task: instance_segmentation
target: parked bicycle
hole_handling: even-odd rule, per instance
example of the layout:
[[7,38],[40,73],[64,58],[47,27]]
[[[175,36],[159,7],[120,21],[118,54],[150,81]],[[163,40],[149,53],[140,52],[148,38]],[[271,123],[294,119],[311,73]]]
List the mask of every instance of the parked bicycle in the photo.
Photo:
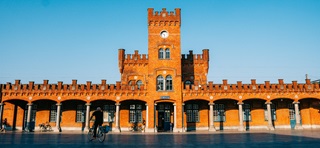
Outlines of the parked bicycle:
[[[109,132],[110,128],[109,126],[105,125],[104,126],[100,126],[97,128],[97,132],[96,137],[99,141],[101,144],[105,139],[105,137],[108,132]],[[95,138],[93,137],[94,133],[94,126],[90,128],[88,132],[88,139],[89,141],[93,141]]]
[[52,128],[50,124],[48,123],[50,122],[45,122],[47,123],[43,123],[39,124],[39,128],[41,132],[50,131],[52,131]]
[[129,131],[141,131],[139,132],[144,131],[144,125],[136,123],[132,123],[129,127]]

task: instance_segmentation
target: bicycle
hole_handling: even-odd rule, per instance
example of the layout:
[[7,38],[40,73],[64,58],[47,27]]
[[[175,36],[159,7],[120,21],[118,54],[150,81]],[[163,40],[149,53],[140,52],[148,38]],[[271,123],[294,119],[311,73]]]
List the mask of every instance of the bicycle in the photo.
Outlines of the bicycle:
[[140,124],[138,125],[137,123],[133,123],[129,126],[128,130],[131,131],[140,131],[140,132],[144,130],[144,126]]
[[48,131],[52,131],[52,127],[51,126],[48,122],[46,123],[39,124],[39,128],[41,132]]
[[[106,125],[104,126],[99,126],[97,129],[96,137],[99,141],[101,144],[105,139],[105,137],[108,132],[109,132],[110,128],[110,127]],[[88,139],[89,141],[93,141],[94,139],[93,134],[94,136],[94,126],[90,128],[88,132]]]

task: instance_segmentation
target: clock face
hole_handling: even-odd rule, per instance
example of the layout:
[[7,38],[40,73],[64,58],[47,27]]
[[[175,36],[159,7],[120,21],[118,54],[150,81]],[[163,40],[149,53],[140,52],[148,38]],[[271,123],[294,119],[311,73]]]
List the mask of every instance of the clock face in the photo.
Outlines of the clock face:
[[162,31],[160,34],[161,37],[163,38],[167,38],[169,35],[170,34],[166,31]]

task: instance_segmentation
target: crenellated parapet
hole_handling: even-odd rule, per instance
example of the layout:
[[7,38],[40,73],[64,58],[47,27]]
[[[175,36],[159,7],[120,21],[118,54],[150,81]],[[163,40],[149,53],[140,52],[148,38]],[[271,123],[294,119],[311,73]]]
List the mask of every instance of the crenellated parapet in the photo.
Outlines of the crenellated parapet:
[[223,80],[223,84],[215,84],[211,81],[209,82],[205,85],[185,85],[184,90],[183,88],[183,93],[186,94],[194,92],[213,93],[289,93],[294,92],[298,93],[315,92],[320,93],[320,84],[318,83],[312,83],[311,84],[310,79],[306,79],[306,83],[296,83],[298,82],[293,80],[291,84],[285,83],[284,84],[283,79],[279,79],[277,84],[272,84],[271,85],[269,81],[267,81],[266,80],[264,84],[257,84],[255,79],[251,79],[251,84],[242,84],[242,82],[238,80],[237,84],[229,84],[228,85],[227,80]]
[[120,73],[123,73],[124,67],[127,63],[127,65],[135,64],[139,64],[137,65],[142,64],[147,65],[148,63],[148,58],[147,54],[139,54],[137,49],[136,51],[135,49],[134,54],[125,54],[125,49],[119,49],[118,54],[119,67]]
[[180,26],[181,24],[181,20],[180,13],[181,9],[176,7],[175,12],[171,11],[167,12],[165,8],[162,9],[162,11],[155,11],[155,13],[153,8],[149,8],[148,11],[148,25],[151,26]]
[[[100,84],[92,84],[91,81],[87,81],[86,84],[78,84],[76,80],[72,80],[72,84],[63,84],[62,80],[55,84],[48,84],[48,80],[44,80],[42,84],[34,84],[33,80],[26,84],[20,84],[20,80],[16,80],[14,84],[9,83],[2,84],[2,88],[1,93],[2,91],[3,98],[7,99],[14,98],[17,96],[41,96],[45,99],[45,96],[77,96],[98,95],[102,96],[104,95],[108,96],[109,95],[123,94],[126,95],[131,94],[145,95],[146,91],[144,85],[141,85],[139,89],[137,85],[124,85],[120,82],[116,82],[116,84],[106,84],[106,80],[102,80]],[[1,100],[4,101],[6,100]]]
[[146,54],[139,54],[137,49],[136,51],[135,49],[134,54],[126,54],[125,56],[124,63],[129,64],[147,64],[148,62],[148,58]]
[[182,64],[194,64],[207,63],[209,60],[209,50],[207,49],[203,49],[202,52],[202,54],[193,54],[193,51],[191,50],[189,50],[189,54],[185,55],[186,54],[182,54],[181,58],[182,62]]

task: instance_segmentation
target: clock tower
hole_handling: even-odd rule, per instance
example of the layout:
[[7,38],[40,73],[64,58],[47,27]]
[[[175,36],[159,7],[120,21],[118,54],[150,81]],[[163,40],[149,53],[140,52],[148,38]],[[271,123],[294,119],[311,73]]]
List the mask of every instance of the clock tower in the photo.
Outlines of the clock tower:
[[[175,12],[167,11],[164,7],[161,12],[156,11],[154,12],[153,8],[149,8],[148,11],[148,56],[149,62],[148,66],[149,80],[149,84],[151,83],[148,88],[160,92],[181,92],[181,51],[180,30],[181,22],[180,13],[180,9],[176,7]],[[168,84],[167,81],[173,83]],[[168,77],[170,79],[165,79]],[[157,83],[157,79],[159,80]]]
[[[156,104],[158,104],[157,110],[161,110],[162,106],[167,106],[169,110],[168,112],[175,113],[175,119],[171,120],[170,122],[174,121],[175,123],[174,131],[180,131],[181,125],[181,121],[176,120],[181,120],[182,108],[181,104],[182,100],[182,80],[181,57],[181,43],[180,28],[181,24],[180,9],[176,8],[174,12],[172,11],[168,11],[164,8],[160,11],[156,11],[154,12],[153,8],[149,8],[148,11],[148,68],[148,81],[147,86],[150,93],[149,94],[152,101]],[[157,116],[158,121],[158,129],[161,124],[161,116],[167,119],[167,114],[159,112]],[[163,122],[165,130],[166,122]],[[177,118],[178,115],[181,118]]]

